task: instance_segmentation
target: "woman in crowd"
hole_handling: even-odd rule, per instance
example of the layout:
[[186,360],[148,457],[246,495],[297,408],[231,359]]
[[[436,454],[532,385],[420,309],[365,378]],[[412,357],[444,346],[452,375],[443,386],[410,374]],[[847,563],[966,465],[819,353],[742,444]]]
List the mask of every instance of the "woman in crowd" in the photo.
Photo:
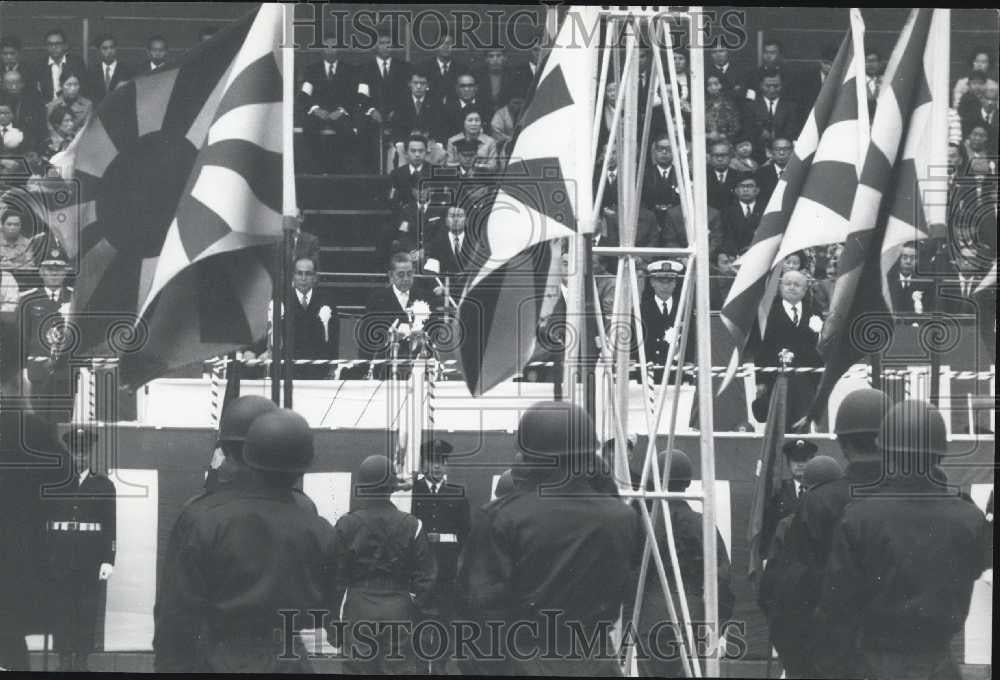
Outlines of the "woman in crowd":
[[734,140],[742,125],[740,115],[735,105],[725,93],[724,86],[720,77],[716,75],[709,75],[706,79],[706,108],[705,113],[706,137],[710,139],[717,139],[723,137],[727,140]]
[[992,155],[988,147],[989,137],[989,133],[984,125],[975,125],[971,129],[964,143],[964,149],[970,164],[975,160],[981,158],[986,158]]
[[73,115],[76,129],[82,129],[93,109],[92,101],[80,95],[81,83],[81,76],[68,69],[64,69],[60,78],[61,92],[59,96],[47,105],[47,113],[50,117],[49,124],[50,135],[55,131],[51,121],[51,113],[59,106],[66,108]]
[[497,141],[483,132],[482,114],[476,110],[470,110],[465,115],[463,121],[463,132],[448,139],[447,151],[447,164],[451,166],[459,166],[459,155],[455,144],[463,139],[474,141],[478,145],[475,164],[477,168],[495,170],[498,165]]
[[[993,61],[991,57],[991,53],[985,48],[981,47],[977,47],[972,52],[968,63],[970,67],[970,72],[978,71],[987,74],[987,85],[997,86],[997,82],[988,76],[990,71],[993,67]],[[952,107],[958,108],[963,96],[969,91],[969,77],[963,77],[958,80],[953,88]]]
[[59,105],[52,108],[48,116],[49,127],[51,134],[43,155],[46,160],[67,148],[77,132],[77,125],[75,116],[67,107]]

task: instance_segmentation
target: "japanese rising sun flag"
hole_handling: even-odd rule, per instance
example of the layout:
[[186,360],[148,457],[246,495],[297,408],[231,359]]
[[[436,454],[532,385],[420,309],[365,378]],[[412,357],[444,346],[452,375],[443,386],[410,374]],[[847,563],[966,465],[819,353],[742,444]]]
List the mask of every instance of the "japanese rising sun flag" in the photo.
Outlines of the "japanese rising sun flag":
[[134,387],[180,366],[246,346],[263,337],[272,283],[268,268],[268,247],[279,241],[282,225],[282,128],[282,83],[281,68],[282,8],[279,4],[263,4],[258,11],[232,24],[177,62],[124,84],[106,98],[70,147],[53,161],[78,184],[79,202],[51,220],[71,259],[79,263],[72,314],[79,337],[78,355],[121,357],[121,382]]

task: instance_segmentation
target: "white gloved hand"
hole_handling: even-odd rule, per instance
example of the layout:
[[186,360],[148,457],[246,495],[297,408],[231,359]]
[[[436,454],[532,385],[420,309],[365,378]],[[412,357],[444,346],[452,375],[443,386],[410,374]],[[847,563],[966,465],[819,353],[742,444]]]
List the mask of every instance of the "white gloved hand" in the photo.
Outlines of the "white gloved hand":
[[113,572],[114,568],[112,564],[104,562],[100,565],[99,574],[98,576],[99,580],[105,581],[109,579]]

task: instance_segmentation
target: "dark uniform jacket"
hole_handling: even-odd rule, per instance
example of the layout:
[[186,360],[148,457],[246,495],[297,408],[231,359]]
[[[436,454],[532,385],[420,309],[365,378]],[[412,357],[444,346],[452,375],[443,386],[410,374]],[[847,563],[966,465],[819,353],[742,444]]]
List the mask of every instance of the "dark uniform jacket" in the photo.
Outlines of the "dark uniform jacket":
[[418,171],[413,170],[410,164],[403,165],[393,170],[390,175],[392,184],[391,188],[390,199],[396,207],[400,207],[408,203],[412,203],[416,201],[413,191],[418,188],[422,181],[431,179],[432,173],[432,166],[425,161]]
[[[282,644],[274,640],[274,630],[285,630],[279,609],[300,610],[335,608],[332,584],[333,532],[328,522],[300,505],[290,488],[271,488],[256,484],[221,490],[185,507],[173,528],[160,568],[155,609],[154,666],[157,672],[265,672],[310,670],[302,649],[298,650],[299,660],[281,660]],[[299,615],[294,622],[295,630],[314,627],[308,617]]]
[[877,495],[850,503],[835,530],[818,613],[821,621],[855,630],[865,649],[902,652],[946,651],[950,639],[963,628],[969,609],[973,583],[989,565],[983,547],[991,538],[991,529],[982,512],[965,497],[952,494],[922,476],[916,480],[890,479],[882,485]]
[[776,493],[770,498],[765,509],[761,537],[762,554],[768,554],[778,524],[781,520],[794,514],[798,511],[800,502],[805,490],[805,486],[800,486],[800,494],[796,495],[794,481],[790,479],[783,479]]
[[437,579],[439,583],[446,583],[454,580],[457,572],[457,564],[460,551],[466,540],[470,527],[470,509],[467,492],[463,486],[454,484],[444,483],[435,494],[426,478],[419,478],[414,483],[412,493],[412,505],[411,512],[413,516],[421,520],[437,562]]
[[78,472],[71,469],[69,480],[50,491],[54,495],[46,505],[47,531],[53,568],[55,572],[82,571],[96,583],[101,563],[114,564],[116,551],[116,494],[115,485],[107,476],[90,471],[82,481]]
[[[539,631],[519,628],[516,643],[521,654],[529,654],[546,649],[544,610],[557,610],[563,614],[555,623],[558,639],[547,641],[555,651],[570,640],[569,622],[576,622],[587,636],[596,634],[598,623],[617,620],[623,602],[633,597],[635,572],[641,553],[641,528],[635,511],[609,495],[596,495],[586,477],[573,477],[567,482],[558,482],[558,489],[541,489],[538,479],[497,500],[489,512],[477,516],[481,521],[474,526],[460,564],[458,582],[467,610],[483,617],[511,622],[522,620],[538,622]],[[591,659],[584,657],[556,662],[553,668],[537,656],[529,661],[511,661],[519,672],[581,672],[584,665],[591,674],[611,673]]]
[[[672,297],[672,306],[669,312],[664,314],[656,300],[651,286],[647,285],[640,302],[640,315],[643,325],[643,336],[645,349],[646,361],[661,366],[665,364],[670,344],[664,337],[668,330],[674,326],[676,340],[680,340],[679,327],[675,327],[680,301],[681,286],[679,279]],[[675,356],[675,360],[683,360],[683,357]]]
[[[328,79],[325,61],[321,60],[305,67],[303,74],[303,82],[297,95],[301,118],[306,132],[328,127],[341,134],[356,126],[359,119],[358,81],[354,69],[342,60],[338,60],[335,71]],[[331,113],[339,107],[343,107],[349,115],[343,116],[336,121],[324,121],[308,114],[309,109],[315,105]]]
[[[44,383],[49,379],[60,378],[68,381],[68,374],[65,370],[64,361],[59,363],[63,323],[60,313],[61,306],[71,302],[73,289],[64,286],[57,292],[58,300],[51,300],[47,288],[35,288],[22,292],[18,302],[19,306],[18,317],[21,327],[21,345],[24,349],[25,357],[49,357],[50,361],[28,361],[26,365],[29,379],[35,384]],[[42,394],[62,394],[63,390],[53,383],[42,388]],[[62,388],[68,387],[60,382]]]
[[383,76],[375,56],[364,61],[358,68],[358,82],[368,85],[369,93],[367,97],[361,94],[359,96],[364,105],[376,108],[382,116],[384,123],[388,123],[408,92],[407,84],[410,78],[411,68],[410,63],[396,57],[392,57],[389,62],[387,75]]

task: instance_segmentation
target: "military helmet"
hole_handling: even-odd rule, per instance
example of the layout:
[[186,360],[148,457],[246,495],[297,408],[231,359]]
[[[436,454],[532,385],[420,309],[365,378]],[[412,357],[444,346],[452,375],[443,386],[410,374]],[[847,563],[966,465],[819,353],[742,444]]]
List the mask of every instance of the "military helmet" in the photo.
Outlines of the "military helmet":
[[691,461],[686,453],[678,449],[658,452],[658,463],[661,476],[669,461],[670,469],[669,478],[670,482],[690,482],[693,476],[693,466]]
[[303,473],[310,467],[314,457],[313,435],[307,422],[301,415],[289,409],[279,409],[259,416],[252,423],[246,437],[244,453],[244,462],[248,467],[262,471]]
[[880,390],[869,388],[864,388],[850,392],[841,402],[837,411],[835,419],[834,433],[838,435],[868,433],[877,434],[883,419],[891,406],[891,402],[886,394]]
[[221,414],[218,442],[244,442],[252,423],[260,415],[278,410],[278,406],[268,399],[255,395],[248,395],[236,399],[226,405]]
[[390,493],[398,487],[398,481],[393,467],[388,457],[381,455],[372,455],[363,460],[354,479],[354,484],[357,489],[370,493]]
[[529,458],[567,459],[573,457],[594,454],[599,445],[593,421],[582,407],[565,401],[542,401],[531,405],[521,416],[517,433],[518,448]]
[[820,455],[811,459],[806,466],[803,475],[803,483],[809,488],[831,481],[841,478],[843,475],[843,470],[836,460],[830,456]]
[[944,420],[938,409],[929,403],[921,400],[909,399],[897,404],[889,411],[882,423],[876,442],[883,451],[901,453],[943,455],[947,455],[947,438]]

